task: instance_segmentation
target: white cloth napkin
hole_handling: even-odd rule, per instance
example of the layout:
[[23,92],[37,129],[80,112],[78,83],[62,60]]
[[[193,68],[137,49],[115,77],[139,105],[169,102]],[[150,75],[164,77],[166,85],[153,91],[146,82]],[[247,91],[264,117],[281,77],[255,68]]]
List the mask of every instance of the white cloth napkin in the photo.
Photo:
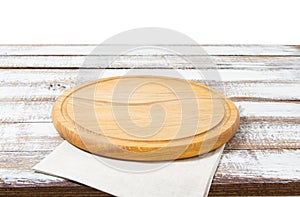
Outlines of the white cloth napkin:
[[[208,194],[212,179],[218,165],[224,146],[214,151],[199,157],[171,162],[143,162],[125,161],[96,156],[81,150],[64,141],[49,155],[39,163],[32,168],[37,171],[61,177],[75,181],[117,196],[199,196],[207,196]],[[119,167],[125,167],[131,170],[117,169]],[[147,173],[142,171],[148,169]]]

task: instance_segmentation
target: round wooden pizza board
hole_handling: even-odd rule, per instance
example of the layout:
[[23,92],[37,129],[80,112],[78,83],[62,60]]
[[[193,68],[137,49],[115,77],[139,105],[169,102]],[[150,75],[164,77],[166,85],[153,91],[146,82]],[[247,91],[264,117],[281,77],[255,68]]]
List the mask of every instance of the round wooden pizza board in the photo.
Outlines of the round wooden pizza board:
[[129,160],[146,161],[173,160],[193,157],[213,150],[221,146],[232,138],[239,126],[239,113],[233,102],[226,98],[220,93],[202,84],[175,78],[152,76],[122,76],[102,79],[88,83],[67,91],[58,98],[54,105],[52,113],[53,123],[61,136],[75,146],[92,153],[113,158]]

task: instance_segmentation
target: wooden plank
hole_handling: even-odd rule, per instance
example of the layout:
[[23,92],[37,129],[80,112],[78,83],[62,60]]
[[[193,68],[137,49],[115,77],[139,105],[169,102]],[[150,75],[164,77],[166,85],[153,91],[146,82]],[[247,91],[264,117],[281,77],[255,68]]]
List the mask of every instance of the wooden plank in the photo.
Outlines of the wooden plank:
[[[220,74],[219,79],[215,77],[211,77],[211,80],[195,80],[219,90],[229,97],[240,98],[251,98],[268,100],[272,99],[281,100],[296,100],[300,98],[300,92],[294,90],[299,89],[300,81],[298,75],[300,71],[298,70],[263,70],[265,71],[227,69],[228,70],[211,70],[207,69],[202,72],[209,74],[210,70],[214,74]],[[2,69],[0,72],[1,91],[0,100],[12,99],[13,100],[36,100],[40,101],[47,100],[53,100],[65,90],[74,87],[79,81],[77,78],[79,72],[84,71],[91,73],[97,72],[97,70],[93,70],[59,69]],[[188,79],[193,80],[200,77],[198,73],[192,70],[177,70]],[[126,73],[127,69],[116,70],[112,69],[107,71],[106,74],[111,76]],[[137,69],[139,73],[146,73],[150,70],[141,69]],[[162,72],[167,73],[171,72],[171,70],[164,69],[156,73]]]
[[80,83],[97,79],[102,77],[121,76],[129,73],[130,74],[159,75],[159,76],[164,75],[174,76],[184,78],[188,80],[198,80],[206,82],[236,82],[240,83],[251,82],[283,82],[281,83],[300,82],[300,70],[249,70],[222,69],[218,70],[212,69],[204,69],[197,72],[192,69],[178,70],[166,69],[155,70],[149,69],[108,69],[104,70],[98,69],[68,69],[64,70],[58,69],[0,69],[0,82],[5,84],[16,85],[14,86],[20,85],[23,83],[28,83],[33,84],[43,79],[43,83],[53,84],[55,83],[59,84],[64,83],[64,85],[67,83]]
[[250,121],[245,120],[241,121],[240,128],[233,138],[228,142],[225,148],[226,150],[237,149],[300,149],[300,124],[293,121],[285,121],[281,120],[275,121],[276,120],[268,121],[260,120],[254,121],[250,120]]
[[209,194],[209,196],[291,196],[300,195],[300,183],[291,181],[290,182],[272,183],[248,183],[238,184],[240,183],[234,184],[212,183]]
[[51,110],[54,102],[50,102],[46,101],[47,102],[0,102],[0,122],[4,123],[5,122],[49,122],[51,119]]
[[[275,149],[267,149],[265,150],[225,150],[222,157],[217,171],[214,178],[214,183],[237,183],[241,184],[246,183],[281,183],[294,181],[295,182],[300,182],[300,171],[298,171],[300,150],[286,149],[281,150]],[[1,164],[0,175],[1,179],[4,184],[13,184],[17,182],[20,184],[61,182],[62,179],[38,173],[34,173],[30,168],[37,163],[50,152],[1,152],[0,162]]]
[[[257,56],[262,55],[299,55],[300,51],[296,48],[298,47],[283,45],[156,45],[161,48],[166,47],[176,50],[177,49],[187,51],[196,51],[197,48],[204,49],[210,55],[253,55]],[[88,55],[94,50],[97,45],[0,45],[0,55],[63,55]],[[108,55],[115,54],[116,48],[121,49],[128,49],[128,45],[105,45],[105,50],[102,54]],[[154,50],[151,54],[152,55],[158,54]],[[130,47],[140,47],[138,46],[130,45]],[[168,54],[167,52],[164,53]]]
[[224,151],[219,167],[215,175],[214,182],[223,182],[225,179],[227,183],[228,182],[240,183],[247,182],[245,183],[258,182],[262,183],[271,182],[278,182],[282,183],[284,182],[299,181],[300,173],[299,168],[300,162],[299,158],[300,154],[300,150],[273,149],[271,150],[232,150]]
[[[239,149],[300,149],[300,123],[295,123],[292,121],[288,122],[276,121],[263,121],[265,120],[250,121],[244,120],[246,121],[241,121],[240,128],[231,141],[227,142],[226,150]],[[63,140],[55,129],[52,123],[2,123],[0,126],[0,152],[10,152],[51,151],[55,147],[59,145]]]
[[[262,102],[240,101],[235,101],[235,103],[239,109],[241,118],[248,119],[264,119],[269,120],[278,119],[294,120],[295,122],[299,121],[300,115],[299,113],[300,109],[300,103],[296,102]],[[3,122],[47,122],[51,121],[51,112],[54,102],[49,101],[35,102],[31,102],[24,101],[20,102],[0,102],[0,106],[1,110],[0,115],[0,121]]]
[[223,83],[219,84],[211,84],[216,89],[220,90],[228,97],[235,100],[250,100],[272,101],[280,100],[278,101],[291,100],[300,100],[300,91],[294,91],[300,89],[300,83],[293,83],[261,82],[225,82]]
[[241,117],[249,119],[253,118],[268,119],[284,119],[282,118],[289,119],[295,119],[296,122],[299,121],[300,115],[299,113],[300,109],[300,103],[286,102],[261,102],[241,101],[237,101],[239,102],[235,102],[235,103],[239,109]]
[[[295,69],[299,68],[299,57],[285,57],[277,56],[273,57],[263,56],[212,56],[212,61],[216,64],[218,68],[223,69],[233,68],[236,69],[253,69],[257,70],[257,69],[261,70],[274,69]],[[201,64],[203,57],[202,59],[197,57],[192,57],[192,61],[193,59],[197,65],[198,61],[200,65],[203,66],[203,64]],[[177,61],[174,61],[176,66]],[[178,65],[180,63],[179,59],[178,61]]]
[[0,151],[4,152],[11,151],[15,152],[46,151],[51,151],[55,147],[59,145],[63,140],[59,135],[52,123],[2,123],[0,126]]
[[[64,182],[44,184],[36,184],[18,185],[14,184],[10,185],[6,185],[6,187],[0,187],[0,193],[6,196],[31,196],[29,197],[38,196],[77,196],[81,197],[102,196],[112,196],[96,189],[91,188],[87,186],[77,184],[73,182],[65,181]],[[299,182],[272,183],[245,183],[241,186],[240,184],[231,184],[215,183],[213,182],[210,188],[209,196],[258,196],[256,195],[265,196],[276,196],[280,195],[284,196],[289,195],[289,196],[300,195]]]
[[59,182],[63,181],[63,179],[52,176],[39,173],[35,173],[31,168],[37,163],[43,159],[46,155],[51,152],[1,152],[0,161],[1,166],[0,171],[0,180],[5,184],[16,184],[21,183],[19,184],[33,183],[44,183]]
[[[200,82],[205,83],[215,89],[220,90],[223,94],[232,99],[241,101],[244,100],[269,101],[282,101],[286,100],[291,101],[295,101],[300,100],[300,91],[294,91],[300,89],[300,83],[296,82],[285,83],[283,82],[242,82],[244,83],[236,82],[215,82],[201,81],[197,80]],[[36,78],[36,81],[31,83],[27,83],[24,81],[19,81],[17,86],[12,83],[3,82],[0,86],[1,95],[0,96],[0,101],[53,101],[66,90],[71,88],[75,86],[74,81],[63,80],[59,82],[53,79],[53,82],[50,82],[41,78]]]
[[[223,92],[227,97],[237,100],[276,101],[285,101],[283,100],[296,101],[300,99],[300,92],[295,90],[299,89],[300,84],[297,72],[293,71],[260,71],[249,71],[240,72],[232,70],[220,70],[219,72],[222,78],[215,81],[213,80],[195,80],[201,83],[203,83]],[[0,71],[0,92],[1,90],[0,101],[53,101],[66,90],[75,86],[79,70],[68,70],[52,69],[48,70],[38,69],[23,69],[19,70],[11,69],[5,69]],[[199,76],[194,74],[193,70],[181,70],[180,72],[188,79],[193,80]],[[124,69],[120,71],[110,70],[105,74],[112,76],[124,73],[128,70]],[[242,77],[240,73],[244,73]],[[247,78],[244,76],[248,74]],[[92,70],[87,71],[92,72]]]
[[32,184],[24,186],[14,185],[15,186],[1,187],[0,185],[0,193],[5,196],[7,197],[24,196],[32,197],[49,196],[71,196],[88,197],[111,196],[111,195],[84,185],[79,185],[72,182],[68,182],[67,181],[63,182],[55,183],[51,184],[47,184],[45,187],[45,184],[38,184],[32,185]]
[[[200,69],[207,69],[212,68],[212,66],[222,69],[228,69],[232,68],[237,69],[257,69],[261,70],[272,69],[299,69],[300,57],[284,57],[252,56],[212,56],[208,57],[194,56],[171,56],[162,55],[158,56],[124,56],[116,58],[112,64],[108,65],[108,57],[99,56],[95,57],[77,56],[0,56],[0,68],[108,68],[163,68],[191,68],[195,67]],[[88,60],[88,64],[84,62]]]

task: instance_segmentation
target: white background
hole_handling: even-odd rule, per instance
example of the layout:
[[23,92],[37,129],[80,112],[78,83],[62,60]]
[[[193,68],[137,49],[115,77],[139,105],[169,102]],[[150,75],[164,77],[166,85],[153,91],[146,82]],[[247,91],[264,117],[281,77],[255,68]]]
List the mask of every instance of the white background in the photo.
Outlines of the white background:
[[77,1],[73,0],[67,1],[59,0],[43,1],[39,0],[35,1],[32,0],[22,1],[11,0],[0,4],[0,44],[97,44],[118,33],[135,28],[144,27],[161,27],[168,28],[179,31],[191,37],[201,44],[300,44],[300,1],[294,0],[286,0],[282,1],[270,0],[252,0],[248,1],[242,0],[211,0],[203,2],[199,0],[195,1],[155,0],[148,1],[138,0],[123,0],[119,1],[113,0],[105,1]]

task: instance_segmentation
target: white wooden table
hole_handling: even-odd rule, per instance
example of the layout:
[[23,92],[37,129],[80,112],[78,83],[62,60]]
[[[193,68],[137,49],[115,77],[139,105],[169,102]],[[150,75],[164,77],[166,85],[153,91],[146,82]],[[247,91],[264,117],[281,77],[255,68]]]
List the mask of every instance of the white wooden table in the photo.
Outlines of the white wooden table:
[[[300,46],[254,45],[217,45],[213,46],[205,45],[204,48],[218,66],[218,71],[223,80],[218,81],[207,81],[217,87],[224,87],[227,96],[231,98],[241,110],[241,124],[240,129],[233,139],[227,144],[210,190],[210,195],[300,195]],[[76,183],[50,176],[35,173],[30,169],[63,141],[51,123],[51,108],[56,98],[65,90],[74,87],[78,71],[86,57],[95,46],[91,45],[18,45],[2,46],[0,48],[0,138],[0,196],[5,195],[69,195],[76,196],[93,195],[98,196],[107,194]],[[152,63],[154,67],[162,58],[166,58],[169,54],[161,55],[150,54],[136,56],[132,55],[122,57],[118,68],[126,69],[129,63],[134,62],[141,67]],[[183,62],[173,57],[168,57],[173,65],[183,68],[189,67]],[[105,65],[98,64],[86,67],[83,69],[94,69]],[[107,55],[110,55],[112,45],[107,47]],[[213,68],[205,67],[200,67],[204,72]],[[190,54],[197,62],[197,54]],[[183,46],[177,47],[199,47],[199,46]]]

